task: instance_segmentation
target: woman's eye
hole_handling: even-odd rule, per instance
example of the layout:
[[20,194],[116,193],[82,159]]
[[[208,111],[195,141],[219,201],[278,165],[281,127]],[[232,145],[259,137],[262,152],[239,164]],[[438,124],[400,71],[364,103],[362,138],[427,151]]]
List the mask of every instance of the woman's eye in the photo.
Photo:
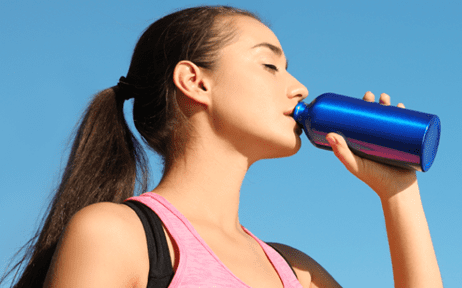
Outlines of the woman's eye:
[[264,65],[266,68],[271,70],[272,71],[277,72],[278,70],[278,69],[275,65],[271,64],[264,64]]

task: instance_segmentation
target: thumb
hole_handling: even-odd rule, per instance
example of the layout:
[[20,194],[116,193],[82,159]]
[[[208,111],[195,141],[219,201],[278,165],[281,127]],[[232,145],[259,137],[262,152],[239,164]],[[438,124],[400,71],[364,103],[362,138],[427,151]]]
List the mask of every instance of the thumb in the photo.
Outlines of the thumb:
[[344,138],[338,134],[334,133],[330,133],[326,135],[326,139],[329,143],[335,155],[352,174],[358,175],[360,162],[362,160],[358,156],[354,155],[349,148]]

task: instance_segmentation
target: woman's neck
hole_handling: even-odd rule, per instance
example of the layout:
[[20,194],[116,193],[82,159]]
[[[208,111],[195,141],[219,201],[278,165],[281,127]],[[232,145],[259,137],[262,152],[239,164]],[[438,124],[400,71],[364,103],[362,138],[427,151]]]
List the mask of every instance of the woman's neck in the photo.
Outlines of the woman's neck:
[[184,154],[171,165],[158,186],[153,192],[160,194],[176,207],[191,222],[219,227],[231,233],[242,230],[238,216],[240,189],[246,173],[250,165],[248,158],[225,145],[217,145],[208,141],[210,143],[197,143],[192,147],[186,148]]

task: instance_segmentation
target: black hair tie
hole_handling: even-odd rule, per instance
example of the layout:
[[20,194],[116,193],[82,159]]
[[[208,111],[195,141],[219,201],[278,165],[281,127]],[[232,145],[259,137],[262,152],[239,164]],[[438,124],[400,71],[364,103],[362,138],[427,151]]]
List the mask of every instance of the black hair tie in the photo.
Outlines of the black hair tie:
[[126,77],[122,76],[119,80],[117,87],[118,88],[116,94],[117,99],[122,100],[128,100],[132,98],[139,97],[143,97],[146,95],[151,95],[156,93],[156,87],[152,86],[139,85],[130,83],[127,79]]
[[117,99],[125,101],[135,97],[136,91],[136,87],[128,83],[127,79],[123,76],[119,79],[118,85],[117,83],[118,90],[116,94]]

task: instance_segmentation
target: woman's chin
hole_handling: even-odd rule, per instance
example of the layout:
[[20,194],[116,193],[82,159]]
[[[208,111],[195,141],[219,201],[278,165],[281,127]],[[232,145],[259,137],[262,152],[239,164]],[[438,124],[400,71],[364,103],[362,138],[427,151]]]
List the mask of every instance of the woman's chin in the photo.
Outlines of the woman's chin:
[[287,157],[295,155],[300,149],[301,147],[301,143],[300,138],[295,145],[290,148],[292,149],[288,149],[286,155],[280,157]]
[[272,149],[269,151],[265,151],[271,153],[268,153],[267,157],[263,157],[266,159],[279,158],[289,157],[294,155],[300,150],[301,146],[301,141],[300,137],[296,136],[296,137],[297,138],[292,141],[285,143],[280,143]]

